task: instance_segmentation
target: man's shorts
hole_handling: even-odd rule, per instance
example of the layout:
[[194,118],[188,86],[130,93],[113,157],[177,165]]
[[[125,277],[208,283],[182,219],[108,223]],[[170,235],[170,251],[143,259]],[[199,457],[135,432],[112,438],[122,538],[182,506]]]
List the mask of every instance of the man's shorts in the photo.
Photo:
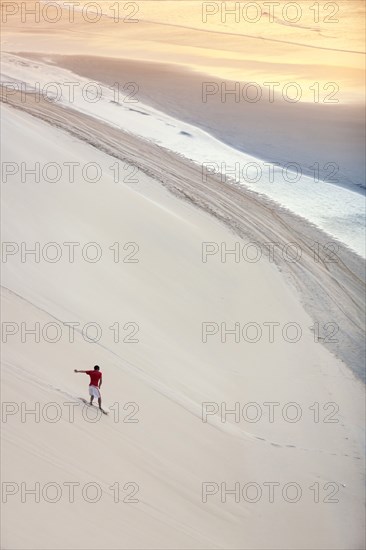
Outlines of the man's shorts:
[[100,398],[101,396],[99,388],[95,386],[91,385],[89,385],[89,395],[94,397],[96,398]]

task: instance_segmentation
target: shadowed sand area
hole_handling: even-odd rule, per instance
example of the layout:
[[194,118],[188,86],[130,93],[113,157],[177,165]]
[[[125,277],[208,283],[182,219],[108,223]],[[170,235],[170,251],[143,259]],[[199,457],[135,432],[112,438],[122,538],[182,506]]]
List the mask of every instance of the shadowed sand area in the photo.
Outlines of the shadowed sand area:
[[[314,176],[315,164],[319,162],[319,177],[326,181],[332,177],[341,185],[362,193],[365,186],[365,108],[361,105],[331,105],[308,103],[292,103],[285,101],[276,93],[273,104],[268,101],[268,89],[263,89],[263,99],[254,104],[243,100],[237,102],[231,93],[223,103],[221,91],[207,97],[207,103],[202,100],[204,83],[213,83],[218,86],[225,85],[227,90],[234,90],[236,82],[223,80],[213,76],[201,74],[171,65],[89,56],[67,56],[20,54],[32,58],[55,63],[91,80],[112,86],[118,81],[121,91],[127,82],[134,82],[139,87],[136,98],[179,119],[197,126],[231,146],[261,159],[281,165],[295,163],[301,166],[303,173]],[[332,163],[338,165],[338,171],[334,175]]]

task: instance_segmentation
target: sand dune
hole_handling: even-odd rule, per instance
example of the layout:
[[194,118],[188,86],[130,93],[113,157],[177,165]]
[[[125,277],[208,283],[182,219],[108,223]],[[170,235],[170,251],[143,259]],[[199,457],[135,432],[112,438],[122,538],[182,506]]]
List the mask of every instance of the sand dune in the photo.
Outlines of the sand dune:
[[[19,484],[19,491],[3,505],[3,544],[8,548],[242,548],[359,548],[363,543],[361,511],[362,492],[362,387],[344,364],[313,338],[313,319],[305,311],[290,278],[302,293],[319,282],[318,306],[325,307],[325,288],[333,300],[347,301],[349,322],[357,325],[357,276],[349,271],[354,256],[346,251],[348,263],[329,266],[310,261],[306,242],[310,237],[307,225],[241,188],[228,187],[213,179],[203,186],[198,168],[169,153],[89,118],[45,102],[17,104],[13,96],[13,106],[3,108],[4,158],[16,162],[98,162],[103,171],[103,180],[92,184],[79,178],[72,184],[64,176],[57,182],[3,184],[3,214],[8,224],[2,239],[17,242],[98,242],[105,254],[99,263],[87,263],[78,257],[75,263],[23,262],[18,254],[8,258],[3,281],[4,319],[19,324],[79,322],[81,327],[92,321],[103,327],[103,336],[97,344],[87,343],[79,327],[72,345],[64,335],[58,343],[20,341],[21,333],[9,337],[3,353],[3,401],[17,404],[20,411],[9,415],[4,426],[3,480]],[[222,262],[218,256],[202,263],[202,242],[244,244],[254,237],[285,239],[296,232],[305,250],[304,261],[296,267],[282,264],[283,273],[265,259],[259,262]],[[202,321],[234,323],[295,322],[302,328],[302,338],[294,345],[281,338],[272,343],[263,337],[255,345],[212,337],[202,343]],[[255,483],[266,489],[268,482],[299,484],[303,493],[299,501],[291,504],[281,496],[272,503],[264,495],[255,503],[228,495],[224,504],[219,493],[202,500],[202,483],[227,485]],[[86,376],[73,374],[73,368],[86,369],[96,363],[102,364],[105,380],[102,397],[112,413],[93,424],[85,420],[77,397],[85,394]],[[263,410],[263,420],[255,423],[229,415],[225,423],[217,413],[202,423],[202,402],[227,403],[227,408],[255,401]],[[56,483],[63,489],[60,501],[34,503],[30,494],[21,503],[21,485]],[[109,246],[117,241],[139,243],[139,263],[114,263],[108,253]],[[285,421],[282,414],[271,424],[264,402],[297,403],[303,413],[300,422]],[[118,159],[138,167],[138,184],[115,184],[108,168]],[[44,413],[37,424],[30,415],[22,423],[21,402],[29,408],[54,402],[62,413],[61,420],[53,424]],[[115,321],[138,323],[138,343],[115,342],[110,327]],[[113,403],[131,404],[138,403],[137,423],[116,422]],[[81,489],[91,481],[101,489],[100,500],[94,504],[82,498]],[[324,422],[324,404],[332,402],[339,408],[336,423]],[[114,502],[114,483],[120,482],[120,499],[126,499],[138,487],[138,503]],[[79,483],[71,505],[64,486],[69,482]],[[68,420],[66,402],[78,403],[73,423]],[[319,403],[322,421],[315,423],[311,405]],[[314,503],[313,483],[319,483],[322,502]],[[335,485],[338,503],[323,502]],[[343,324],[342,338],[355,333]],[[103,525],[95,525],[101,516]]]
[[[27,83],[26,93],[5,94],[2,98],[2,341],[1,374],[2,421],[1,470],[2,479],[1,546],[9,550],[163,550],[291,550],[359,550],[365,547],[364,489],[365,261],[335,238],[354,247],[363,226],[360,210],[363,181],[364,112],[360,105],[364,85],[362,9],[360,2],[338,1],[340,24],[326,24],[323,5],[317,24],[306,2],[299,0],[306,15],[292,25],[282,15],[272,24],[203,23],[201,2],[139,1],[139,24],[130,25],[105,13],[94,25],[77,9],[73,21],[64,7],[57,22],[24,14],[24,10],[44,9],[46,3],[27,0],[19,6],[2,1],[3,82]],[[339,163],[339,186],[284,188],[299,212],[316,226],[279,206],[278,186],[267,192],[225,182],[218,174],[203,177],[200,154],[219,159],[227,147],[279,165],[295,160],[307,172],[316,161],[320,164],[320,180],[327,178],[327,163]],[[106,84],[137,82],[141,103],[126,109],[107,94],[99,104],[50,101],[29,92],[38,81],[86,83],[82,77]],[[209,103],[202,102],[202,82],[214,80],[229,88],[234,83],[278,81],[282,87],[294,80],[303,90],[301,102],[224,102],[218,93]],[[73,370],[88,370],[98,363],[103,371],[102,402],[106,415],[87,405],[89,377]],[[312,104],[314,82],[326,93],[328,82],[339,86],[339,105]],[[130,8],[132,3],[114,2],[106,9]],[[331,232],[331,219],[339,230]]]

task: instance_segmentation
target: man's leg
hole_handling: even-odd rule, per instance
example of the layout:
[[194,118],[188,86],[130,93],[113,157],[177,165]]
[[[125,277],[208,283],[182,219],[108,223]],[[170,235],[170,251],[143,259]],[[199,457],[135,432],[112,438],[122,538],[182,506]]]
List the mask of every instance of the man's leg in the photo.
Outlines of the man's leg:
[[92,405],[94,397],[95,396],[91,395],[90,400],[90,405]]
[[101,409],[102,408],[101,405],[101,397],[99,397],[98,400],[99,408]]

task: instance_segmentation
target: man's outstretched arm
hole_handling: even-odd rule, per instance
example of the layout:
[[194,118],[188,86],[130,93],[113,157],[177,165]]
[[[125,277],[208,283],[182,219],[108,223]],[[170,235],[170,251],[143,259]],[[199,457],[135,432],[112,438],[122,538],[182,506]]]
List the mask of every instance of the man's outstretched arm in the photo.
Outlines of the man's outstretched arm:
[[74,369],[74,372],[77,373],[86,373],[88,372],[84,370],[80,370]]

